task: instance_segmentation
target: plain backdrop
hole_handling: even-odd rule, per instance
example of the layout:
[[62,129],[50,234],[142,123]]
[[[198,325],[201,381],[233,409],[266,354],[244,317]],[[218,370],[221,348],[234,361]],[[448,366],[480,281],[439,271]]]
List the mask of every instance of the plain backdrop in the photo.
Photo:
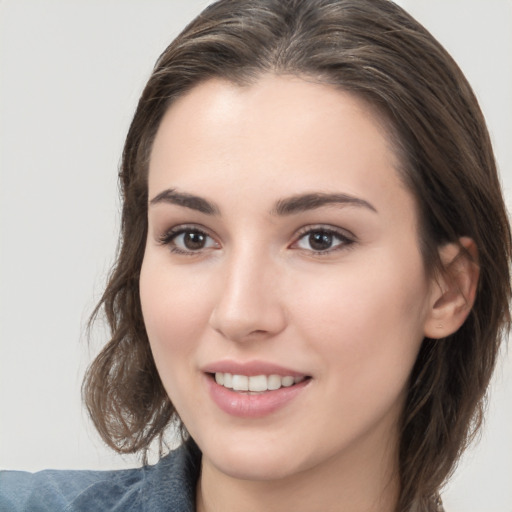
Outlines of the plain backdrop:
[[[136,465],[136,459],[112,454],[98,439],[81,407],[79,390],[84,369],[107,335],[101,328],[95,330],[89,347],[84,334],[87,318],[99,296],[115,251],[119,213],[117,194],[117,169],[124,139],[136,102],[156,58],[175,35],[207,4],[207,0],[0,0],[0,468],[35,470],[46,468],[116,468]],[[472,83],[487,117],[503,179],[508,206],[511,202],[512,170],[512,0],[404,0],[399,3],[421,21],[452,53]],[[512,512],[512,361],[505,352],[494,380],[487,423],[480,443],[468,452],[443,496],[449,512]]]

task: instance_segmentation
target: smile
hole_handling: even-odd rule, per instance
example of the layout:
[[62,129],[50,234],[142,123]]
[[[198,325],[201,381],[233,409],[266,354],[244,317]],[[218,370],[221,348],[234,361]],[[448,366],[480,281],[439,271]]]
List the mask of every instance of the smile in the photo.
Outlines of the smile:
[[313,379],[305,375],[282,375],[274,374],[245,375],[241,373],[216,372],[204,373],[206,387],[213,402],[225,413],[231,416],[243,418],[259,418],[267,416],[289,406],[305,393]]
[[276,391],[283,387],[290,387],[305,380],[305,376],[293,377],[295,376],[265,375],[248,376],[246,375],[216,372],[215,377],[216,383],[226,388],[234,391],[247,392],[257,392]]

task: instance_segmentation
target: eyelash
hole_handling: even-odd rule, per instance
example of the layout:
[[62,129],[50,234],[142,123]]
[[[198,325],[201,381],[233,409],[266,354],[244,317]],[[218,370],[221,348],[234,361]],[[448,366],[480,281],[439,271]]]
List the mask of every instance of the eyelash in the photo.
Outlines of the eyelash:
[[333,252],[341,250],[345,250],[355,243],[355,238],[352,234],[348,234],[344,229],[343,231],[339,229],[322,225],[316,226],[307,226],[301,229],[296,236],[296,239],[291,246],[292,247],[297,244],[308,235],[310,236],[314,233],[321,233],[339,241],[337,245],[326,250],[301,249],[316,256],[325,256],[330,254]]
[[169,230],[160,237],[159,238],[160,244],[169,246],[171,253],[189,256],[193,256],[200,253],[201,249],[196,251],[192,250],[185,250],[178,247],[174,244],[175,239],[179,236],[186,233],[193,233],[207,237],[213,240],[213,239],[205,230],[193,225],[179,225]]
[[[321,233],[339,241],[334,247],[323,250],[306,249],[297,247],[297,250],[301,250],[316,256],[325,256],[333,252],[350,248],[355,242],[355,237],[352,235],[347,235],[346,231],[321,225],[316,226],[308,226],[301,229],[295,237],[295,240],[289,247],[293,248],[308,235],[310,236],[315,233]],[[204,230],[194,225],[181,225],[170,229],[159,238],[160,244],[169,246],[171,253],[189,256],[193,256],[201,253],[205,249],[191,250],[185,250],[180,248],[175,245],[175,241],[178,236],[188,233],[192,233],[209,238],[213,240],[215,239]]]

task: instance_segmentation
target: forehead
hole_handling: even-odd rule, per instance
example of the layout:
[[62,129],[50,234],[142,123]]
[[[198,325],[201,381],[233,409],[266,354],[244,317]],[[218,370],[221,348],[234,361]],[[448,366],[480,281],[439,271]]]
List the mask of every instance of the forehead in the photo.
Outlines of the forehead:
[[[398,188],[406,192],[397,170],[398,162],[382,120],[368,103],[353,95],[330,86],[296,77],[265,75],[252,85],[241,86],[219,79],[213,79],[196,86],[172,105],[164,116],[156,136],[150,161],[149,184],[150,197],[170,186],[187,189],[193,187],[195,193],[209,195],[226,187],[239,192],[247,189],[267,191],[273,186],[276,190],[286,188],[289,196],[307,189],[329,191],[342,188],[345,193],[392,200]],[[405,205],[410,211],[411,204]]]

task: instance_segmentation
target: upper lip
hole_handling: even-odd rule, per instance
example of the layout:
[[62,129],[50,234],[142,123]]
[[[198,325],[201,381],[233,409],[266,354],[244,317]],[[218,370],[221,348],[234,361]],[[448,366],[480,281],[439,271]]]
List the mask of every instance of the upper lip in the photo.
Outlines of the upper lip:
[[254,376],[261,375],[277,375],[282,376],[305,377],[308,375],[270,362],[256,360],[244,362],[240,362],[231,360],[224,360],[208,364],[201,368],[204,373],[228,373],[236,375]]

